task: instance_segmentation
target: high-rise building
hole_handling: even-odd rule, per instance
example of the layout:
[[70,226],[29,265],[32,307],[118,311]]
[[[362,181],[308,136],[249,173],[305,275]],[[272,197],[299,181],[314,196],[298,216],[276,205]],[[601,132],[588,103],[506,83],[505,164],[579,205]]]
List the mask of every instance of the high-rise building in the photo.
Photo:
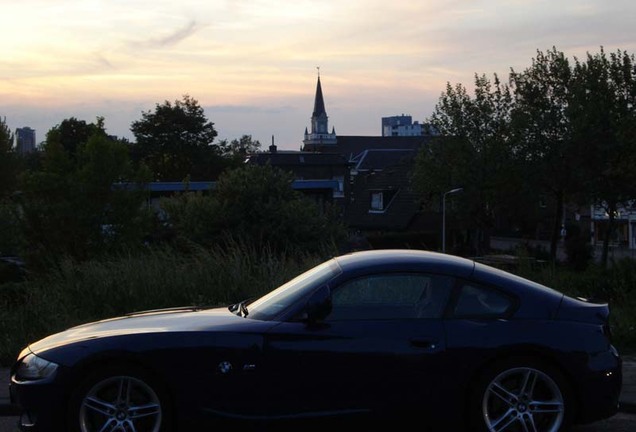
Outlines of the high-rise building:
[[17,152],[22,154],[31,152],[35,151],[36,143],[36,131],[28,127],[16,128],[16,148]]
[[382,136],[422,136],[426,134],[425,125],[418,122],[413,123],[411,116],[403,114],[399,116],[385,117],[382,118]]

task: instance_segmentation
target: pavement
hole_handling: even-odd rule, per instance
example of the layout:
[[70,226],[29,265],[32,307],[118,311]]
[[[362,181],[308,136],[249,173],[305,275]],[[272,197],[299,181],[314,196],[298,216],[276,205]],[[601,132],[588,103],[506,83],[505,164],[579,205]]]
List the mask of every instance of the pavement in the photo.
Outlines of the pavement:
[[[623,356],[623,382],[621,394],[619,400],[619,411],[625,413],[636,414],[636,356]],[[9,382],[10,380],[8,368],[0,368],[0,416],[15,416],[19,415],[19,408],[10,404],[9,391]]]

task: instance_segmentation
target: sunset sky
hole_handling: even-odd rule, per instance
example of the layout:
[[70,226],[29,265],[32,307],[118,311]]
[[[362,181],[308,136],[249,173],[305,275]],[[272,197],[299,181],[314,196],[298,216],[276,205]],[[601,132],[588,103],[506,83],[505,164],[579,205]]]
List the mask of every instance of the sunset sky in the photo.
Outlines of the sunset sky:
[[313,109],[317,65],[320,71],[329,124],[340,135],[380,135],[381,117],[405,113],[422,122],[430,115],[447,82],[471,85],[475,73],[507,77],[511,67],[519,71],[529,66],[538,49],[544,52],[554,46],[571,58],[604,50],[636,52],[636,2],[632,0],[292,0],[0,0],[0,117],[5,117],[10,129],[26,126],[36,129],[38,142],[44,140],[48,130],[70,116],[90,122],[103,115],[109,133],[131,139],[130,124],[158,103],[180,99],[185,93],[198,100],[222,138],[232,139],[248,133],[268,147],[274,134],[279,148],[298,150]]

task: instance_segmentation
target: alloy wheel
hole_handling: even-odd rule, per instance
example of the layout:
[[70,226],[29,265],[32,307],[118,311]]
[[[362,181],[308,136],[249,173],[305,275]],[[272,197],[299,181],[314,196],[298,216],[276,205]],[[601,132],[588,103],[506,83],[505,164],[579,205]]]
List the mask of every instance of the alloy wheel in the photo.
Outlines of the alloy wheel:
[[540,370],[528,367],[519,367],[503,371],[492,380],[485,390],[482,403],[482,413],[488,430],[494,432],[557,432],[563,423],[565,408],[564,396],[555,381],[548,375]]
[[91,387],[82,400],[79,415],[79,420],[81,432],[158,432],[161,426],[162,416],[161,404],[158,396],[151,386],[140,379],[128,376],[116,376],[101,380]]

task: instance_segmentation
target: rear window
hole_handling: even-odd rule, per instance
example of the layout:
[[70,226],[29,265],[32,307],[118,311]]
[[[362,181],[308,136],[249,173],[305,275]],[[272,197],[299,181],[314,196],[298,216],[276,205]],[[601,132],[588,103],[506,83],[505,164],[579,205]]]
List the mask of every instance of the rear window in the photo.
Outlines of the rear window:
[[510,313],[514,305],[514,300],[509,296],[497,290],[470,282],[472,283],[466,283],[460,288],[452,315],[456,318],[497,318],[506,316]]

